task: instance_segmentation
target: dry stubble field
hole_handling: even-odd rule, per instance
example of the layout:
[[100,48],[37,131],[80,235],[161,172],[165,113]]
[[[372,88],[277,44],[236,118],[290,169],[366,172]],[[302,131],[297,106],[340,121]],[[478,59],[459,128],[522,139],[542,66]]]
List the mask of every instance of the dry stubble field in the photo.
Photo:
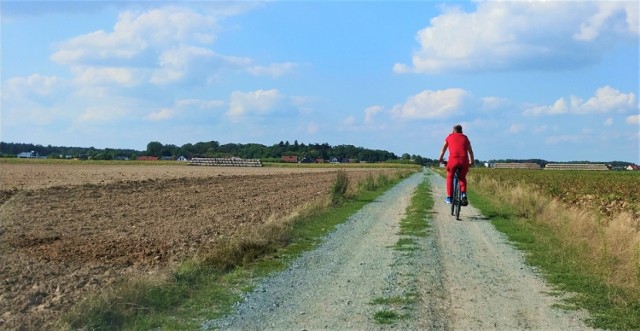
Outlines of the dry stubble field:
[[[41,329],[51,325],[63,312],[88,294],[109,286],[122,277],[164,272],[180,261],[195,254],[203,245],[212,245],[246,227],[287,216],[306,204],[319,203],[326,199],[335,180],[337,168],[242,168],[157,165],[131,165],[0,163],[0,308],[0,329]],[[393,169],[349,168],[347,172],[352,183],[357,183],[369,174],[392,173]]]

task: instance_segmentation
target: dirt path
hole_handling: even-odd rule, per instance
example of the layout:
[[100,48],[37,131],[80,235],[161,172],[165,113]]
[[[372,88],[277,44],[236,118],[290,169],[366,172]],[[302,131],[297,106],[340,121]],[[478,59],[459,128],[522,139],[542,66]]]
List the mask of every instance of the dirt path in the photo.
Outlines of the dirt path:
[[[329,236],[321,246],[299,258],[288,270],[265,280],[237,306],[235,314],[222,319],[203,323],[203,328],[256,330],[269,329],[307,330],[320,329],[474,329],[586,329],[580,313],[563,311],[551,307],[559,300],[548,294],[552,291],[532,269],[523,263],[522,253],[515,250],[472,205],[462,210],[462,221],[455,221],[449,214],[449,206],[443,202],[444,178],[427,171],[410,177],[364,208]],[[403,216],[414,189],[426,176],[430,182],[436,200],[431,221],[431,236],[420,240],[420,249],[412,255],[391,248],[398,240],[399,221]],[[388,327],[375,323],[374,314],[390,307],[373,303],[374,299],[406,297],[407,293],[418,293],[418,302],[408,307],[391,307],[404,317]]]

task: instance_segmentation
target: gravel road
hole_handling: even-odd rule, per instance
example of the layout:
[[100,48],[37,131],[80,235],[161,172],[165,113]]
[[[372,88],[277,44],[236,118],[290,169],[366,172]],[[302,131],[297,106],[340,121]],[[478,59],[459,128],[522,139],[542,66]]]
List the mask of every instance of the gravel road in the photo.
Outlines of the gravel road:
[[[286,271],[265,279],[235,307],[235,313],[218,320],[208,321],[202,324],[202,329],[259,330],[313,330],[320,329],[343,330],[414,329],[484,329],[563,329],[588,329],[582,321],[588,316],[581,312],[561,310],[551,307],[560,300],[549,294],[553,291],[530,266],[524,265],[522,253],[512,247],[471,204],[461,211],[461,221],[456,221],[450,214],[450,207],[444,203],[444,178],[428,170],[403,181],[357,213],[328,236],[322,245],[298,258]],[[434,212],[427,216],[432,226],[428,237],[419,239],[419,249],[410,254],[392,248],[398,241],[399,222],[403,217],[415,187],[425,179],[429,180],[435,200]],[[374,299],[406,297],[410,294],[417,295],[417,302],[393,307],[373,303]],[[403,316],[390,325],[382,325],[375,322],[373,314],[382,310],[392,310]]]

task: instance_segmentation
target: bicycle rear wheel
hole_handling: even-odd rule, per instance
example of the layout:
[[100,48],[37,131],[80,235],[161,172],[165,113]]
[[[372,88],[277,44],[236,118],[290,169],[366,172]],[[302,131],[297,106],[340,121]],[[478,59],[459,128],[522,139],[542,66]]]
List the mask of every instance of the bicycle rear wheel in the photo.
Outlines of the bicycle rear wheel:
[[460,217],[460,212],[462,204],[460,186],[456,185],[455,189],[455,193],[454,195],[455,197],[452,206],[455,210],[455,214],[456,220],[460,220],[459,215]]
[[455,215],[455,205],[456,193],[455,193],[458,186],[458,182],[457,177],[458,176],[454,177],[453,182],[452,193],[453,193],[451,197],[451,214],[452,216]]

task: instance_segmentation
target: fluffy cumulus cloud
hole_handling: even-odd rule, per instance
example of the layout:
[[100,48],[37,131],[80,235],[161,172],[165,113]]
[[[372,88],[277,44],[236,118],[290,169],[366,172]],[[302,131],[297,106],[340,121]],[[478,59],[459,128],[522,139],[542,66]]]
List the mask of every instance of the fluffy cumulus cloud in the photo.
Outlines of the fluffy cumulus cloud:
[[145,119],[152,121],[160,121],[167,120],[171,119],[176,116],[176,111],[173,109],[169,108],[165,108],[155,112],[151,113],[145,116]]
[[232,119],[238,119],[245,116],[254,116],[265,115],[275,110],[277,106],[283,102],[284,98],[279,91],[275,89],[269,90],[258,90],[251,92],[243,92],[237,91],[232,93],[230,99],[230,107],[227,116]]
[[411,65],[398,63],[393,66],[396,73],[434,73],[450,71],[473,71],[527,69],[553,70],[558,68],[581,67],[595,63],[613,44],[638,38],[638,3],[634,1],[583,1],[579,2],[561,1],[494,1],[477,3],[476,12],[465,12],[456,7],[450,7],[442,14],[432,19],[429,26],[419,31],[416,38],[421,48],[413,53]]
[[373,123],[376,116],[378,114],[383,110],[383,107],[379,106],[373,106],[366,108],[364,112],[365,116],[364,120],[365,124],[369,124]]
[[38,74],[34,74],[27,77],[16,77],[8,79],[3,85],[2,100],[13,99],[28,96],[27,94],[43,96],[51,95],[60,89],[63,84],[62,80],[60,78],[53,76],[43,76]]
[[464,99],[467,95],[466,90],[455,88],[440,90],[434,91],[430,90],[426,90],[408,98],[405,103],[397,105],[392,108],[391,113],[394,118],[407,119],[440,119],[449,117],[460,111],[463,105]]
[[210,44],[215,38],[216,20],[212,17],[205,16],[190,9],[177,7],[165,7],[142,12],[127,11],[120,14],[118,21],[115,25],[112,32],[98,31],[76,37],[60,43],[57,50],[51,57],[54,62],[65,64],[96,63],[100,61],[130,60],[142,55],[146,50],[174,45],[195,43],[200,44]]
[[524,115],[554,115],[570,113],[573,114],[585,114],[619,112],[623,112],[635,109],[638,109],[637,96],[633,93],[623,93],[609,86],[605,86],[597,90],[594,96],[585,101],[577,96],[572,96],[566,99],[562,98],[555,101],[552,105],[544,106],[538,106],[529,108],[524,111]]
[[632,125],[640,125],[640,115],[632,115],[626,118],[626,123]]
[[62,41],[55,45],[55,50],[50,59],[56,63],[70,66],[78,84],[110,84],[123,87],[132,87],[148,83],[156,85],[202,83],[210,83],[216,80],[220,72],[227,70],[247,71],[253,75],[267,75],[273,77],[279,77],[292,71],[297,65],[293,63],[276,63],[265,66],[255,64],[253,60],[248,57],[218,54],[212,48],[220,30],[218,26],[219,21],[226,16],[238,14],[249,7],[228,4],[225,11],[220,3],[216,11],[199,11],[194,7],[167,6],[139,11],[123,11],[111,31],[99,30]]

